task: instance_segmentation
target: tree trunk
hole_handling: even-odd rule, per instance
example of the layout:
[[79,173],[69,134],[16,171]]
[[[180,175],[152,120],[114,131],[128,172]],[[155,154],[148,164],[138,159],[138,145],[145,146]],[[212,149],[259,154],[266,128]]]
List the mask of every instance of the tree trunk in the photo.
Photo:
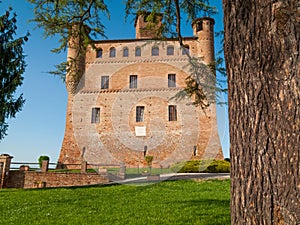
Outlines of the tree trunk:
[[300,0],[223,0],[225,33],[225,55],[228,78],[228,98],[229,106],[231,175],[231,224],[300,224],[300,167],[299,163],[300,139],[300,75],[299,71],[300,61]]

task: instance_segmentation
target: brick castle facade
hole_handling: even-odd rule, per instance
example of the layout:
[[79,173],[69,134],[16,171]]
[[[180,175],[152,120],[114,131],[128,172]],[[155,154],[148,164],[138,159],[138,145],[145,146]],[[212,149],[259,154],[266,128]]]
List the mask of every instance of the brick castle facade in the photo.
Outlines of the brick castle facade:
[[[84,160],[91,164],[114,164],[122,162],[131,166],[145,165],[144,155],[154,155],[153,166],[167,166],[184,160],[206,158],[223,158],[217,127],[216,116],[216,105],[211,105],[205,113],[201,109],[188,104],[188,99],[177,101],[172,97],[186,85],[185,80],[191,71],[187,54],[203,61],[206,65],[214,61],[214,20],[210,18],[199,18],[192,23],[194,36],[183,38],[185,48],[181,48],[176,39],[155,40],[155,34],[161,20],[153,27],[147,25],[143,15],[138,15],[135,22],[136,32],[136,39],[112,40],[95,41],[96,50],[90,47],[78,66],[82,68],[79,81],[75,82],[67,73],[66,82],[68,93],[68,101],[65,134],[59,158],[59,163],[64,164],[79,163]],[[76,40],[69,44],[68,55],[69,59],[76,55]]]

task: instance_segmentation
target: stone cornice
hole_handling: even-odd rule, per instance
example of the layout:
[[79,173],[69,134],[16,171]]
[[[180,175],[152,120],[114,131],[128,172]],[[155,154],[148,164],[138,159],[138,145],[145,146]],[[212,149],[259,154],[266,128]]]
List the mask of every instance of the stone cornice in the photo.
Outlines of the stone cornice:
[[[168,58],[164,57],[142,57],[144,58],[128,59],[129,58],[121,59],[120,58],[116,59],[108,58],[110,59],[98,59],[93,62],[87,62],[86,64],[92,65],[93,64],[126,64],[145,63],[162,63],[181,62],[188,62],[188,57],[172,57]],[[203,57],[199,57],[200,61],[202,58]]]
[[176,92],[182,90],[183,88],[178,87],[175,87],[171,88],[149,88],[131,89],[110,89],[92,90],[87,90],[89,89],[82,90],[78,93],[81,94],[98,94],[115,93],[130,93],[147,92]]

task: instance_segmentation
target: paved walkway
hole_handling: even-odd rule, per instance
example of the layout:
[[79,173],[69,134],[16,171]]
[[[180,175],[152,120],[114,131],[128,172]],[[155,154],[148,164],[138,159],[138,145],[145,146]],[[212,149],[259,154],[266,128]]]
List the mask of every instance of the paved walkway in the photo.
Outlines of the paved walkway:
[[231,174],[227,173],[170,173],[168,174],[161,174],[159,178],[156,176],[146,176],[122,180],[112,182],[112,183],[127,184],[151,182],[157,182],[165,180],[182,180],[197,179],[201,179],[205,180],[210,179],[229,179]]

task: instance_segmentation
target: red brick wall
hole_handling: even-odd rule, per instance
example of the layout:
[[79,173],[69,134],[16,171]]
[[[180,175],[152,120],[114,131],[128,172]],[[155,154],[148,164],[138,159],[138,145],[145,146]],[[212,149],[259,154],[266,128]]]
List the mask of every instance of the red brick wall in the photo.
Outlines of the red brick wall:
[[105,177],[96,173],[84,173],[52,172],[42,173],[44,172],[21,171],[10,171],[5,184],[5,188],[36,188],[40,183],[44,182],[45,187],[59,187],[80,186],[107,183],[109,180]]

